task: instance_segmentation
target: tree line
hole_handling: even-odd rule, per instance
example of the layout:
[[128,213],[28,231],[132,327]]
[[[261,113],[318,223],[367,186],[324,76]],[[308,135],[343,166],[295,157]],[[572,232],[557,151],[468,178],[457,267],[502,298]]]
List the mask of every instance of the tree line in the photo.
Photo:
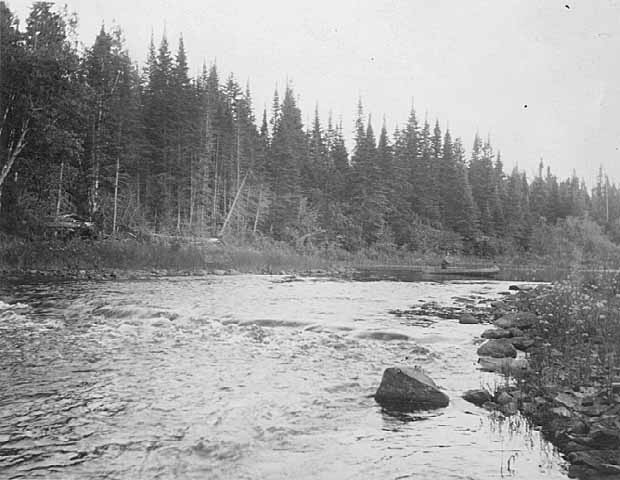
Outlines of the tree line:
[[574,175],[561,181],[541,162],[538,174],[531,179],[517,168],[505,173],[500,153],[495,151],[489,140],[476,135],[468,155],[463,140],[437,122],[418,118],[413,106],[405,125],[389,133],[384,122],[377,135],[359,100],[352,152],[347,151],[342,123],[330,118],[323,122],[316,109],[311,125],[305,125],[291,83],[274,95],[271,108],[256,119],[249,86],[242,86],[232,74],[222,80],[215,65],[204,65],[201,74],[191,79],[182,36],[173,52],[165,35],[157,44],[151,37],[147,60],[141,69],[129,58],[120,29],[101,29],[93,44],[81,52],[75,40],[76,19],[48,2],[34,2],[23,29],[5,2],[0,2],[0,220],[4,229],[13,232],[36,229],[48,219],[72,211],[96,221],[106,235],[128,229],[188,235],[266,236],[299,244],[334,245],[352,250],[375,245],[392,245],[413,250],[426,248],[457,249],[481,254],[494,253],[506,248],[529,249],[532,230],[541,223],[551,224],[568,217],[589,217],[605,228],[616,240],[620,240],[620,190],[600,171],[597,184],[591,191]]

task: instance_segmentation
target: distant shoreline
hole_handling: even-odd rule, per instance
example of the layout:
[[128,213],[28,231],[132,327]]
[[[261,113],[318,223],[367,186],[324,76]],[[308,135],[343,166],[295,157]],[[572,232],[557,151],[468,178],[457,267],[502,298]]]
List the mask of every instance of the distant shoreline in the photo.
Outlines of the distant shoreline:
[[[6,237],[0,243],[0,268],[3,278],[33,278],[67,280],[74,279],[145,279],[155,277],[242,273],[255,274],[289,274],[351,278],[358,269],[386,266],[407,266],[439,268],[444,256],[433,252],[413,252],[387,248],[383,249],[372,248],[351,252],[339,249],[297,248],[286,243],[266,239],[211,244],[206,244],[199,239],[181,242],[175,240],[141,241],[133,239],[72,240],[28,240]],[[563,278],[576,269],[595,270],[608,267],[603,262],[574,264],[550,258],[505,256],[492,259],[460,255],[450,256],[451,265],[464,265],[482,268],[496,264],[500,267],[499,280],[516,281],[553,281]],[[390,280],[412,280],[396,276]]]

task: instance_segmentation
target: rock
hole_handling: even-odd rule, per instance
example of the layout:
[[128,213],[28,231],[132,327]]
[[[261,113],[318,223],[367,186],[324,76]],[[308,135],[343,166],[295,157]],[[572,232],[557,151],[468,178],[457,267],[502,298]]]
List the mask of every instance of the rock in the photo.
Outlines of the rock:
[[532,415],[536,412],[536,408],[532,402],[526,401],[522,403],[521,408],[524,414],[528,415]]
[[573,418],[568,427],[567,432],[572,435],[584,435],[588,433],[589,427],[585,422],[577,418]]
[[590,450],[590,448],[574,441],[569,441],[562,447],[562,451],[565,453],[569,453],[573,452]]
[[570,409],[574,409],[580,405],[580,400],[573,394],[569,392],[560,392],[553,398],[556,402]]
[[479,407],[488,402],[492,401],[492,397],[490,393],[486,390],[482,389],[476,389],[472,390],[469,390],[463,393],[462,398],[471,403]]
[[507,330],[511,333],[511,337],[520,337],[525,335],[524,331],[518,328],[514,327]]
[[482,405],[482,409],[483,408],[490,411],[494,411],[498,409],[499,405],[492,401],[488,401],[490,402],[486,402]]
[[496,339],[509,338],[511,335],[509,331],[505,329],[499,328],[491,328],[493,329],[488,329],[483,332],[481,336],[482,338],[489,339]]
[[600,404],[595,404],[587,406],[583,406],[578,410],[582,413],[587,416],[592,417],[597,417],[605,413],[606,409],[607,408]]
[[218,269],[214,269],[216,270],[213,270],[212,274],[217,276],[221,276],[226,275],[226,271],[224,270]]
[[536,396],[534,399],[534,404],[539,407],[547,406],[548,402],[544,397],[540,396]]
[[420,369],[407,367],[390,367],[385,370],[379,387],[375,395],[375,400],[381,405],[391,409],[402,411],[411,411],[446,407],[450,403],[447,395],[439,390],[433,380]]
[[518,376],[529,370],[529,362],[525,359],[499,358],[481,356],[478,361],[481,370],[483,371],[500,373],[508,375]]
[[475,317],[469,313],[464,313],[459,319],[459,323],[462,324],[478,324],[481,322]]
[[504,391],[502,391],[497,395],[496,402],[497,403],[501,405],[505,405],[513,401],[513,399],[511,395]]
[[491,339],[486,342],[478,348],[477,353],[481,356],[487,356],[497,358],[512,357],[516,357],[517,353],[516,349],[509,340],[505,339]]
[[489,372],[505,373],[509,373],[511,369],[512,359],[510,358],[502,358],[484,357],[480,357],[478,361],[480,366],[481,370]]
[[515,415],[518,411],[518,406],[516,402],[515,401],[511,401],[507,403],[500,406],[500,410],[504,415],[509,416]]
[[595,448],[606,449],[613,449],[620,448],[620,431],[600,425],[594,425],[589,432],[589,437],[592,441],[585,443],[588,445]]
[[505,302],[501,300],[491,301],[490,305],[493,309],[497,309],[504,308],[505,306]]
[[[599,472],[610,474],[620,474],[620,465],[610,463],[603,452],[595,451],[576,451],[568,454],[567,459],[572,463],[578,465],[585,465]],[[613,453],[617,455],[617,451]]]
[[495,321],[494,324],[498,327],[508,329],[513,328],[526,329],[531,327],[537,321],[537,317],[533,314],[528,312],[512,312],[504,315]]
[[508,288],[508,290],[513,291],[519,291],[522,289],[519,286],[515,285],[510,285]]
[[519,337],[514,337],[510,339],[510,340],[512,344],[517,350],[526,351],[534,345],[535,341],[528,337],[523,336]]
[[557,416],[565,418],[570,418],[572,414],[570,410],[564,406],[560,406],[558,407],[550,409],[552,413]]

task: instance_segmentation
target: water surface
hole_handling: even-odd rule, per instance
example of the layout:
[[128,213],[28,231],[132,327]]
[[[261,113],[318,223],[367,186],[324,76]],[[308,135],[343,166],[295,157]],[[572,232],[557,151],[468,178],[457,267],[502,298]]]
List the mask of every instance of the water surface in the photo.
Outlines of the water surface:
[[[353,282],[319,279],[288,281],[281,277],[239,275],[228,277],[174,278],[140,281],[22,285],[3,286],[0,308],[0,478],[89,479],[408,479],[567,478],[562,461],[543,440],[517,417],[505,422],[459,398],[464,390],[500,382],[499,377],[477,371],[474,339],[487,327],[480,325],[461,325],[455,320],[389,314],[427,301],[449,306],[488,300],[507,290],[507,282],[455,282],[439,283]],[[372,398],[384,368],[398,364],[421,365],[452,399],[449,408],[408,415],[394,415],[382,410]]]

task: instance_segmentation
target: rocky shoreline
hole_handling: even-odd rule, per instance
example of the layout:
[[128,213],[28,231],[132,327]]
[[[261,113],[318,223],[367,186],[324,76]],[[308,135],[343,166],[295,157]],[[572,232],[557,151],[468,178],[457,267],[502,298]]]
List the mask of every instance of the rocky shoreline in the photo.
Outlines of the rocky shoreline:
[[545,355],[560,357],[560,353],[552,350],[550,339],[545,337],[545,318],[522,308],[534,298],[545,294],[550,286],[540,286],[533,289],[524,290],[491,304],[490,315],[494,327],[485,331],[482,336],[486,341],[478,349],[480,369],[502,373],[511,380],[493,392],[480,389],[466,392],[463,396],[467,401],[490,410],[498,411],[507,416],[520,412],[530,423],[540,429],[547,440],[553,444],[570,464],[569,476],[582,479],[620,479],[620,382],[603,385],[598,384],[568,385],[564,382],[547,380],[545,368],[537,359]]

